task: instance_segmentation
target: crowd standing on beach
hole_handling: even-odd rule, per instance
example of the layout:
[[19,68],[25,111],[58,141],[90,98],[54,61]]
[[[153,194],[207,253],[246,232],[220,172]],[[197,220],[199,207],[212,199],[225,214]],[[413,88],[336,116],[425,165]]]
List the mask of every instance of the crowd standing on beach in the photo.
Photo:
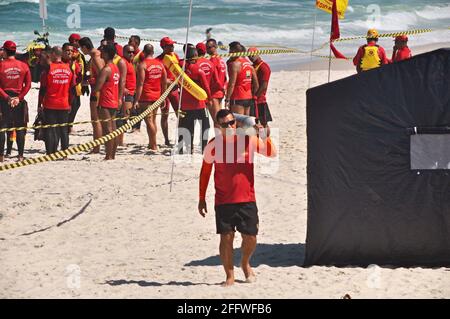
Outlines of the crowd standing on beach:
[[[137,35],[132,35],[124,47],[117,43],[114,28],[107,27],[99,46],[95,46],[89,37],[82,37],[78,34],[71,34],[67,42],[59,46],[36,49],[37,61],[33,61],[42,71],[38,77],[40,85],[37,123],[55,126],[43,129],[43,138],[47,155],[54,153],[59,149],[64,150],[69,147],[69,137],[73,130],[73,125],[56,126],[58,124],[73,123],[81,104],[81,95],[90,95],[90,110],[94,139],[108,134],[125,123],[128,117],[137,115],[149,108],[177,78],[163,62],[166,55],[173,56],[189,77],[207,93],[207,100],[198,100],[185,89],[180,95],[180,84],[176,85],[160,108],[161,116],[160,124],[166,146],[171,147],[168,129],[168,121],[170,106],[179,118],[179,128],[188,131],[191,136],[189,144],[184,134],[179,134],[177,149],[179,153],[184,153],[184,144],[187,153],[193,153],[193,138],[195,122],[200,120],[203,137],[210,127],[209,115],[217,129],[216,113],[224,107],[237,114],[250,115],[260,119],[264,128],[272,120],[265,96],[270,76],[270,67],[259,56],[230,58],[226,62],[217,56],[218,42],[211,37],[196,45],[188,44],[184,45],[185,59],[181,59],[174,51],[175,42],[169,37],[164,37],[160,40],[161,54],[155,57],[155,50],[152,44],[147,44],[140,50],[141,38]],[[20,60],[14,41],[6,41],[0,50],[0,130],[0,162],[11,155],[14,139],[17,144],[19,162],[24,159],[25,138],[26,130],[4,130],[9,128],[26,127],[29,121],[27,103],[24,99],[31,87],[32,77],[27,61]],[[151,153],[157,151],[157,110],[153,110],[145,119],[149,141],[148,146]],[[117,146],[124,146],[123,134],[105,144],[106,160],[114,160]],[[231,42],[229,52],[245,52],[246,48],[240,42]],[[140,122],[133,127],[133,131],[140,131]],[[202,138],[202,152],[208,141]],[[93,154],[101,152],[99,146],[92,150]]]

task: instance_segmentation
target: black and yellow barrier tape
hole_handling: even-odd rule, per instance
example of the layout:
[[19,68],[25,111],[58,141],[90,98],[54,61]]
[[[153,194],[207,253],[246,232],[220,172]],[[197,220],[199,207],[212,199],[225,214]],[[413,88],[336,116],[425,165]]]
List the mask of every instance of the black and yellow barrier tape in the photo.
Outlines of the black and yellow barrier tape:
[[228,57],[244,57],[261,55],[282,54],[286,54],[299,53],[299,51],[295,49],[268,49],[266,50],[259,50],[251,52],[246,51],[244,52],[229,53],[223,54],[219,54],[213,56],[217,57],[225,58]]
[[161,96],[158,100],[154,102],[151,106],[138,116],[114,131],[104,136],[89,142],[68,148],[67,150],[59,151],[51,154],[23,160],[19,162],[7,164],[0,166],[0,171],[4,171],[45,162],[54,161],[84,151],[88,151],[93,148],[109,141],[124,133],[141,120],[143,119],[162,104],[168,96],[177,83],[177,81],[174,81]]
[[[38,125],[23,127],[18,127],[6,128],[0,129],[0,133],[3,132],[8,132],[25,130],[40,129],[52,128],[59,127],[79,125],[95,123],[107,122],[111,120],[110,119],[104,120],[99,119],[97,120],[83,121],[67,123],[55,124]],[[127,120],[131,120],[137,117],[138,116],[130,116],[126,117],[119,117],[117,118],[115,117],[111,119],[112,121]],[[185,116],[185,112],[181,111],[178,111],[179,116],[182,118]],[[166,112],[168,113],[163,113],[166,114],[174,114],[177,112]],[[159,113],[155,115],[162,115],[162,113]]]
[[[420,29],[397,32],[379,34],[378,38],[387,38],[394,37],[402,35],[414,35],[432,32],[439,31],[449,30],[450,28],[449,26],[448,28],[438,29]],[[347,37],[337,39],[333,42],[339,42],[355,40],[360,39],[365,39],[368,37],[365,35],[361,35],[363,36]]]

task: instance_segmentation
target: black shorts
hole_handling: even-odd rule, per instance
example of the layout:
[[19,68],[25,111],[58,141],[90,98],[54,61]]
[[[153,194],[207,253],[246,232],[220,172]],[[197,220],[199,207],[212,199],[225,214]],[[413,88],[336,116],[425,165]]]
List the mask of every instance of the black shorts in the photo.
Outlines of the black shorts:
[[[258,117],[260,121],[260,122],[265,124],[272,121],[272,117],[270,112],[269,107],[267,103],[261,103],[257,105],[258,109]],[[255,108],[253,105],[250,110],[250,116],[256,116],[255,109]]]
[[217,234],[223,234],[232,231],[238,231],[247,235],[257,235],[259,226],[258,210],[255,202],[246,202],[248,203],[226,204],[215,206],[216,226]]
[[250,107],[254,105],[254,101],[253,99],[250,99],[246,100],[230,100],[230,106],[238,105],[242,106],[246,108]]
[[133,103],[134,101],[134,95],[125,95],[124,98],[124,102],[129,102]]
[[98,109],[103,109],[108,111],[112,119],[113,118],[116,116],[118,110],[116,109],[110,108],[99,106],[98,105]]

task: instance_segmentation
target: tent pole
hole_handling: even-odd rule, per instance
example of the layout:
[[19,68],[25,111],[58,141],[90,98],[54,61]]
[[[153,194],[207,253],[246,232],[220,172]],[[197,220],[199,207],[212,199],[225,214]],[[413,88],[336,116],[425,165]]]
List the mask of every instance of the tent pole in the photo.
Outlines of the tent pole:
[[312,62],[314,46],[315,36],[316,25],[317,17],[317,10],[313,10],[315,11],[313,29],[312,40],[310,56],[309,70],[308,83],[308,89],[310,88],[311,80]]
[[[170,182],[170,192],[172,192],[173,184],[174,171],[175,159],[175,154],[178,147],[178,134],[179,118],[181,109],[181,105],[183,93],[184,76],[183,76],[181,78],[180,92],[177,118],[175,132],[175,140],[174,147],[172,151],[171,175]],[[184,59],[186,60],[186,55],[188,46],[187,45],[189,37],[189,34],[191,26],[192,10],[193,4],[193,0],[190,0],[189,7],[188,23],[187,27],[184,54]],[[182,71],[183,75],[184,75],[186,66],[186,62],[183,65]]]
[[330,81],[331,65],[331,42],[330,40],[330,46],[329,55],[329,59],[328,74],[328,84]]

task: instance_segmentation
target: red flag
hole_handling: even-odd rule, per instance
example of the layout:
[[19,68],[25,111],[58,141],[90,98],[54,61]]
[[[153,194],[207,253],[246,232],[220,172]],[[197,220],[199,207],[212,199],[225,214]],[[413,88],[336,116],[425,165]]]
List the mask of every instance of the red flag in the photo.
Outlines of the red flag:
[[336,49],[332,42],[330,42],[330,47],[335,57],[339,59],[347,59],[347,57],[346,57],[340,52]]
[[332,17],[331,28],[330,41],[333,41],[340,38],[340,33],[338,19],[337,4],[337,0],[333,0],[332,11]]

